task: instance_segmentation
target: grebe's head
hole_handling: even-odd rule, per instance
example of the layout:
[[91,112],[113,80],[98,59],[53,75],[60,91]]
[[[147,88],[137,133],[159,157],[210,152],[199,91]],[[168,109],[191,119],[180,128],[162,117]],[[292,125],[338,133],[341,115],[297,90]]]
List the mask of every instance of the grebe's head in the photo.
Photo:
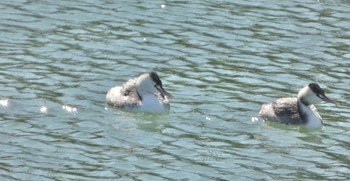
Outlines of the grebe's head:
[[314,104],[318,103],[322,101],[329,102],[334,104],[338,104],[337,103],[336,101],[331,99],[326,96],[324,91],[318,84],[314,83],[311,83],[309,84],[299,91],[298,96],[299,99],[306,105]]
[[175,98],[163,88],[162,83],[159,77],[156,72],[150,72],[152,73],[147,73],[142,75],[139,77],[138,78],[136,84],[138,90],[140,94],[155,94],[160,93],[160,94],[164,99],[164,97],[171,98]]

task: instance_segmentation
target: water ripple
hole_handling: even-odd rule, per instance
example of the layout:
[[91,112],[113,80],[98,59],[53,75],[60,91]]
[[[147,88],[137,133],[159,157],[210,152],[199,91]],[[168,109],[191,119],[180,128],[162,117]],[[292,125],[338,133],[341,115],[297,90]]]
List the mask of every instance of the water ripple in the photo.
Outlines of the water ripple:
[[[341,0],[280,1],[276,2],[254,1],[157,1],[147,2],[125,1],[103,1],[97,2],[81,0],[77,1],[15,1],[1,2],[0,33],[0,98],[1,144],[0,179],[5,180],[254,180],[260,179],[271,180],[349,180],[349,164],[348,153],[350,120],[349,103],[349,53],[349,3]],[[325,121],[322,129],[314,131],[296,127],[251,122],[251,118],[257,116],[261,104],[283,96],[295,96],[300,88],[310,82],[319,82],[328,95],[341,103],[337,106],[322,103],[318,107]],[[158,71],[165,88],[175,95],[170,115],[164,116],[131,113],[107,108],[104,102],[105,93],[109,88],[143,72]]]

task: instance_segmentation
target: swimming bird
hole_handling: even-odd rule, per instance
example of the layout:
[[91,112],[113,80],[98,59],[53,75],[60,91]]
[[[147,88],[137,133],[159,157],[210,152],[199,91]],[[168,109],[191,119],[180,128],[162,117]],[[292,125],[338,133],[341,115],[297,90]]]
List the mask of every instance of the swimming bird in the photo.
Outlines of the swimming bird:
[[169,99],[174,97],[163,88],[162,82],[156,72],[152,72],[143,74],[138,77],[129,80],[121,86],[115,86],[109,90],[106,96],[106,103],[111,106],[131,110],[144,112],[157,113],[165,113],[169,112],[170,108]]
[[298,96],[295,98],[291,97],[278,99],[272,103],[262,105],[259,115],[265,120],[267,120],[286,124],[297,125],[304,125],[307,127],[314,128],[322,126],[322,119],[314,105],[315,104],[323,101],[335,104],[337,104],[337,101],[331,99],[326,96],[324,91],[318,84],[314,83],[310,83],[299,91]]

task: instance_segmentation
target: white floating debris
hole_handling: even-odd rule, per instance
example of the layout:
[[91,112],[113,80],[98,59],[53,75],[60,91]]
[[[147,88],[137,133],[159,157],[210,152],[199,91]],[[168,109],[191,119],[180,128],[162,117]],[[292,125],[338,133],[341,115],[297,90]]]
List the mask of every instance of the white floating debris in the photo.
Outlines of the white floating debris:
[[145,41],[147,41],[147,38],[145,37],[142,39]]
[[207,116],[206,115],[206,120],[211,120],[211,118]]
[[262,119],[257,118],[259,117],[252,116],[251,119],[252,123],[256,123],[259,124],[264,123],[264,120]]
[[0,99],[0,105],[3,107],[8,107],[8,99]]
[[43,106],[40,107],[40,112],[43,113],[47,113],[47,107]]
[[72,113],[77,111],[77,108],[75,107],[70,106],[66,105],[63,105],[62,108],[63,109],[67,111],[67,112],[71,112]]
[[167,6],[164,4],[162,4],[161,7],[163,9]]

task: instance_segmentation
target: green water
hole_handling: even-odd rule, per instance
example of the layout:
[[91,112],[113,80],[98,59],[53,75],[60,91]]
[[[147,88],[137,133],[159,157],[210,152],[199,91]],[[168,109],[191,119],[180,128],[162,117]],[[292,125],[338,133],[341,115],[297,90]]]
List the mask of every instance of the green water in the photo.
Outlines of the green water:
[[[350,89],[350,3],[344,0],[240,1],[122,1],[65,1],[23,1],[0,1],[0,104],[0,180],[157,180],[350,180],[350,113],[349,109]],[[252,117],[256,117],[262,104],[284,96],[296,96],[298,90],[310,82],[317,82],[324,88],[328,96],[342,103],[337,106],[326,104],[317,105],[325,125],[318,130],[309,130],[297,127],[252,122]],[[177,98],[172,100],[170,114],[160,116],[116,110],[106,107],[104,97],[108,89],[142,73],[157,70],[165,88]]]

